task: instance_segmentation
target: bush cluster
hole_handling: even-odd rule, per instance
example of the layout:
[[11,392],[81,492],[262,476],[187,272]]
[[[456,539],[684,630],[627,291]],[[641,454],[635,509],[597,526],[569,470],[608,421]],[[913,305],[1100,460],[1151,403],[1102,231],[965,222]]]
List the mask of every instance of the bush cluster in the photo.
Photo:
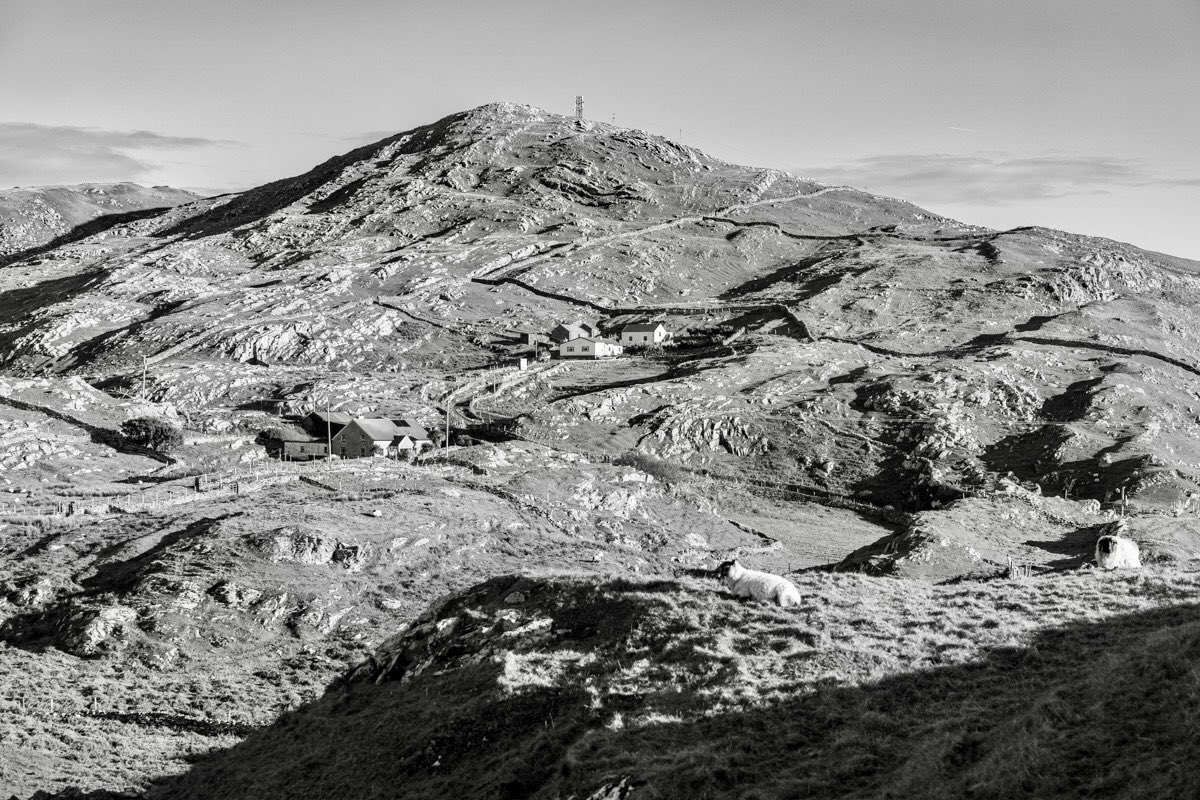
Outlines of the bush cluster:
[[613,460],[613,464],[632,467],[651,476],[657,480],[667,484],[678,484],[684,482],[687,477],[687,472],[675,463],[641,451],[631,451]]
[[121,425],[121,434],[125,443],[137,446],[146,447],[160,453],[167,453],[181,446],[183,442],[182,432],[175,426],[163,420],[149,417],[141,417],[128,420]]

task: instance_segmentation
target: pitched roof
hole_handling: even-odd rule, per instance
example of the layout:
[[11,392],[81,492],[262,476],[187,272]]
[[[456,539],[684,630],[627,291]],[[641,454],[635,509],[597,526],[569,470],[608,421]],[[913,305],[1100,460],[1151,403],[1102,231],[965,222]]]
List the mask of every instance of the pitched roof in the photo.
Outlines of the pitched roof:
[[345,425],[349,424],[353,418],[347,412],[319,411],[313,411],[311,415],[316,417],[324,422]]
[[360,418],[352,420],[354,424],[365,432],[369,438],[375,441],[389,440],[393,439],[396,434],[396,426],[391,420],[385,419],[367,419]]
[[656,322],[650,323],[634,323],[626,325],[622,328],[622,332],[654,332],[660,327],[664,327],[662,323]]
[[429,440],[428,432],[421,426],[406,420],[392,420],[396,424],[397,436],[409,436],[415,440]]
[[378,418],[354,418],[353,423],[363,431],[372,441],[392,441],[407,435],[415,439],[428,439],[428,433],[422,428],[405,420],[394,420]]
[[614,340],[600,337],[577,336],[562,343],[567,344],[578,341],[585,341],[595,343],[601,343],[613,346],[620,346],[619,342]]
[[323,438],[319,439],[304,433],[291,431],[283,431],[278,440],[282,442],[305,443],[316,442],[325,443]]

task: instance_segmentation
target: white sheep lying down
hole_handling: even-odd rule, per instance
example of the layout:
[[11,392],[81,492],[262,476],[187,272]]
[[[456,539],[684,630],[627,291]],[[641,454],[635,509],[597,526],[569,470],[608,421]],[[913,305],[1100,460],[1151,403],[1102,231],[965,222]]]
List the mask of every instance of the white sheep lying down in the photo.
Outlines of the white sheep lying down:
[[1095,551],[1095,558],[1097,566],[1102,569],[1109,570],[1119,568],[1141,568],[1139,548],[1136,542],[1126,537],[1114,534],[1108,534],[1100,537],[1097,541]]
[[723,579],[728,589],[736,596],[749,598],[785,607],[801,605],[801,597],[798,589],[792,582],[781,576],[746,568],[735,559],[721,564],[716,569],[717,577]]

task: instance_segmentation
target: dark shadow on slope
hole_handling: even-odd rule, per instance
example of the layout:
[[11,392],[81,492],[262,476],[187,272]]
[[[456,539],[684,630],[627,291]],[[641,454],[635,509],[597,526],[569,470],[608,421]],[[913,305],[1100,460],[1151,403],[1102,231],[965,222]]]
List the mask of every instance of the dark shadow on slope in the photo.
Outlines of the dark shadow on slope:
[[0,319],[12,322],[27,320],[27,325],[0,333],[0,350],[9,350],[8,355],[0,355],[0,360],[7,360],[13,356],[11,349],[15,342],[36,329],[45,321],[32,317],[36,312],[73,299],[86,293],[88,289],[103,281],[110,273],[106,270],[95,270],[87,272],[43,281],[29,286],[0,293]]
[[1178,359],[1149,350],[1136,348],[1130,348],[1099,343],[1092,341],[1070,340],[1054,338],[1026,336],[1012,338],[1016,342],[1026,342],[1057,347],[1065,347],[1092,350],[1113,355],[1143,356],[1155,359],[1174,366],[1196,375],[1200,375],[1200,367],[1188,363]]
[[[941,798],[1194,797],[1200,795],[1200,773],[1193,769],[1200,680],[1194,664],[1200,655],[1200,606],[1184,605],[1041,630],[1023,647],[997,647],[975,662],[895,675],[860,687],[795,688],[788,700],[712,714],[713,697],[702,691],[681,691],[669,675],[689,658],[713,662],[706,690],[739,680],[736,656],[668,651],[644,654],[657,688],[627,694],[613,693],[594,704],[582,685],[557,686],[551,673],[508,694],[497,689],[503,657],[437,674],[414,675],[409,682],[363,683],[337,689],[229,749],[202,756],[186,775],[162,779],[150,798],[500,797],[702,797]],[[546,658],[570,651],[595,652],[597,675],[620,653],[621,628],[645,622],[627,609],[596,607],[598,625],[546,645]],[[794,627],[796,644],[813,651]]]
[[55,371],[60,372],[87,366],[101,359],[111,359],[115,355],[113,344],[120,339],[130,341],[142,330],[156,321],[175,312],[188,301],[180,300],[156,307],[144,317],[120,328],[104,332],[75,346],[66,354],[53,363]]
[[160,207],[117,214],[103,215],[75,227],[44,244],[4,256],[0,256],[0,268],[42,255],[65,245],[80,241],[113,228],[161,215],[172,210],[172,207]]
[[1036,484],[1047,494],[1078,500],[1092,499],[1104,503],[1113,502],[1123,488],[1134,487],[1140,479],[1164,469],[1155,466],[1154,457],[1146,454],[1113,460],[1134,437],[1122,437],[1110,445],[1074,461],[1058,461],[1058,450],[1074,437],[1069,428],[1059,425],[1048,425],[1039,429],[1009,436],[986,448],[980,458],[989,470],[1002,475],[1011,472],[1019,481]]
[[331,193],[326,197],[309,205],[308,214],[316,214],[325,213],[346,203],[365,185],[367,179],[363,177],[350,182]]
[[[548,400],[550,404],[580,396],[586,396],[609,390],[614,390],[690,377],[714,369],[732,364],[743,364],[747,362],[749,354],[744,346],[740,353],[732,347],[719,347],[710,352],[700,354],[688,353],[688,363],[674,366],[660,374],[587,386],[581,389],[564,391],[555,395]],[[721,358],[720,364],[697,365],[694,362],[704,358]]]
[[1003,475],[1011,472],[1019,481],[1039,483],[1045,474],[1059,466],[1055,456],[1059,447],[1071,438],[1070,430],[1060,425],[1048,425],[1038,429],[1010,435],[985,448],[980,458],[990,471]]
[[124,561],[108,562],[98,565],[93,575],[77,582],[89,593],[109,593],[120,595],[127,593],[136,583],[140,576],[140,571],[177,543],[207,532],[223,520],[236,514],[229,514],[218,517],[205,518],[192,522],[184,528],[166,534],[145,551],[138,555]]
[[198,719],[175,714],[143,712],[90,712],[86,716],[96,719],[111,720],[134,725],[144,728],[155,728],[178,732],[196,733],[205,736],[239,735],[244,736],[258,730],[258,726],[228,722]]
[[1094,560],[1094,549],[1097,540],[1107,527],[1107,523],[1080,528],[1054,540],[1028,540],[1023,544],[1066,557],[1050,562],[1046,565],[1052,569],[1062,570],[1076,569]]
[[780,283],[788,283],[799,284],[807,273],[820,263],[836,256],[819,254],[780,268],[760,277],[746,281],[721,293],[717,298],[723,301],[735,300],[764,290]]
[[42,414],[82,429],[88,433],[92,442],[109,447],[120,452],[142,456],[167,464],[177,463],[175,459],[147,448],[128,444],[117,430],[97,426],[54,409],[18,400],[11,397],[0,397],[0,405],[6,405],[22,410]]
[[[105,598],[120,598],[130,593],[143,576],[142,572],[174,544],[208,531],[213,525],[233,514],[199,520],[180,530],[163,535],[143,552],[126,560],[100,563],[91,577],[75,579],[82,590],[59,596],[52,604],[8,617],[0,626],[0,641],[23,650],[40,652],[56,644],[60,635],[69,628],[73,617],[78,616],[82,603],[97,601],[102,603]],[[107,548],[100,558],[120,550],[127,542]]]
[[1092,379],[1085,379],[1072,383],[1061,393],[1045,400],[1040,410],[1041,415],[1047,419],[1059,422],[1069,422],[1083,419],[1091,405],[1096,390],[1104,380],[1103,376]]
[[1039,330],[1047,324],[1063,314],[1055,314],[1053,315],[1039,315],[1031,316],[1025,323],[1021,323],[1014,326],[1014,330],[1018,332],[1031,332]]
[[[228,203],[183,221],[158,235],[162,237],[182,236],[191,239],[227,232],[240,226],[260,221],[280,210],[298,202],[327,184],[336,180],[345,168],[361,162],[372,160],[379,149],[408,136],[398,155],[419,154],[444,139],[450,127],[466,117],[469,112],[460,112],[428,125],[389,137],[330,159],[301,175],[275,181],[239,194]],[[351,181],[309,207],[311,212],[318,213],[347,202],[364,183]],[[410,173],[419,174],[428,164],[421,161],[410,168]],[[376,167],[381,168],[387,164],[377,162]]]
[[954,249],[954,252],[965,253],[973,253],[986,259],[990,264],[994,265],[1000,263],[999,250],[991,240],[986,240],[975,243],[969,243]]

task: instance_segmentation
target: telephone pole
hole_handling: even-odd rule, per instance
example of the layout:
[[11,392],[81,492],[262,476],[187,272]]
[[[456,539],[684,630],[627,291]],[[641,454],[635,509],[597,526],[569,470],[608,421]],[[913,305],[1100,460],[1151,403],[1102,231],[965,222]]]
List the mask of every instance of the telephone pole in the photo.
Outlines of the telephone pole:
[[[329,405],[329,399],[327,396],[326,411],[326,417],[325,421],[327,436],[327,470],[332,471],[332,424],[330,416],[331,412]],[[316,410],[317,404],[314,396],[314,411]]]

